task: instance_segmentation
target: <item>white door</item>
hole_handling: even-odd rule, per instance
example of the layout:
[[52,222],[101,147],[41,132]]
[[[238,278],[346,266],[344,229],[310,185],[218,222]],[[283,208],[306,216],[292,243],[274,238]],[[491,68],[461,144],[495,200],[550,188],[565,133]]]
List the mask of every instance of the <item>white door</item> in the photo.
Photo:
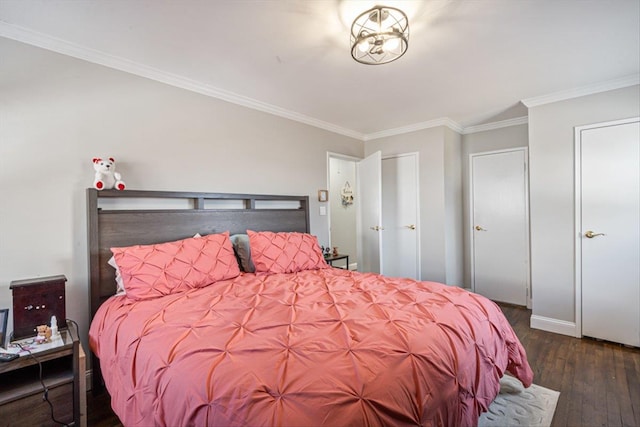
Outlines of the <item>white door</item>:
[[598,338],[640,347],[640,125],[636,118],[634,122],[618,122],[590,127],[582,127],[576,130],[579,177],[579,221],[580,227],[578,245],[580,249],[582,306],[582,335]]
[[529,272],[527,182],[526,175],[526,149],[515,149],[496,152],[473,154],[470,161],[471,191],[472,285],[474,291],[493,300],[525,306],[528,302]]
[[381,183],[381,152],[378,151],[357,163],[357,195],[356,202],[358,209],[358,271],[381,273],[381,262],[383,258],[382,247],[382,234]]
[[385,275],[395,277],[406,277],[416,279],[420,277],[419,268],[418,211],[419,207],[418,198],[418,171],[417,154],[411,154],[382,159],[382,211],[384,240],[383,245],[384,255],[382,269]]

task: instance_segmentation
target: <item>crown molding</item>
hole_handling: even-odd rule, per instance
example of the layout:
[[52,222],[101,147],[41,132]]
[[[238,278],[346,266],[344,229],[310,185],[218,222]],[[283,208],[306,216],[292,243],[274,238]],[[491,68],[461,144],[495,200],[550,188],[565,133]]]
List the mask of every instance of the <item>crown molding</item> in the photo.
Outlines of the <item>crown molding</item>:
[[364,135],[364,141],[369,141],[386,137],[395,136],[420,130],[442,126],[445,126],[456,132],[460,133],[464,132],[462,126],[447,117],[441,118],[405,126],[381,131]]
[[479,132],[492,130],[524,124],[528,124],[528,116],[524,116],[522,117],[514,118],[500,121],[477,125],[472,126],[464,127],[462,134],[469,134]]
[[521,101],[526,107],[530,108],[551,103],[589,95],[627,87],[640,84],[640,74],[635,74],[620,78],[572,89],[557,92],[541,96],[524,99]]
[[[85,47],[19,26],[0,21],[0,36],[93,63],[139,76],[245,107],[291,120],[362,141],[368,141],[441,126],[445,126],[461,135],[529,123],[527,116],[497,122],[465,127],[447,117],[427,121],[401,127],[365,134],[251,98],[197,81],[141,64],[130,60]],[[529,108],[550,103],[640,84],[640,73],[596,84],[526,99],[520,101]]]
[[326,122],[289,110],[257,100],[171,73],[154,68],[123,58],[85,47],[57,38],[4,22],[0,20],[0,36],[107,67],[139,76],[235,104],[302,123],[332,132],[363,141],[365,137],[364,134]]

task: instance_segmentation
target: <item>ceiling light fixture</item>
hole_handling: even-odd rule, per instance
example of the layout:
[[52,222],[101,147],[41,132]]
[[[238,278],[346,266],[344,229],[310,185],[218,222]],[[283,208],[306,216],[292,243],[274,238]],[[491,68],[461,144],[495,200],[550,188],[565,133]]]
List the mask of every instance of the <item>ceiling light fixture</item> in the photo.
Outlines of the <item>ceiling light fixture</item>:
[[358,16],[354,21],[351,28],[351,55],[355,61],[365,64],[374,65],[388,63],[400,58],[407,51],[409,32],[408,19],[405,13],[395,7],[377,6]]

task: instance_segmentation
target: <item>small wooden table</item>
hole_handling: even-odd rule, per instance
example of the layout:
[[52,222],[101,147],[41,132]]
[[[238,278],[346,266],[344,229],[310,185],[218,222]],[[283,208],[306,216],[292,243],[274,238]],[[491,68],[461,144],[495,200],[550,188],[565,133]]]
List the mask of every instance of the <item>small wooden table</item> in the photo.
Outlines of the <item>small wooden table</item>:
[[333,267],[333,262],[336,261],[345,259],[346,261],[345,267],[336,266],[336,268],[350,269],[349,268],[349,255],[345,254],[336,254],[338,255],[333,255],[325,256],[325,258],[324,258],[327,263]]
[[[37,348],[38,344],[30,344],[31,355],[23,351],[20,357],[11,361],[0,363],[0,412],[2,416],[1,425],[7,422],[17,425],[53,425],[50,405],[43,400],[44,391],[41,381],[45,384],[48,390],[47,395],[53,406],[54,416],[57,420],[66,424],[82,425],[82,413],[86,414],[86,409],[80,407],[83,402],[82,395],[86,392],[84,386],[86,366],[80,363],[81,346],[78,337],[78,330],[60,330],[60,337],[49,344],[42,344],[43,348]],[[31,341],[27,339],[20,342]]]

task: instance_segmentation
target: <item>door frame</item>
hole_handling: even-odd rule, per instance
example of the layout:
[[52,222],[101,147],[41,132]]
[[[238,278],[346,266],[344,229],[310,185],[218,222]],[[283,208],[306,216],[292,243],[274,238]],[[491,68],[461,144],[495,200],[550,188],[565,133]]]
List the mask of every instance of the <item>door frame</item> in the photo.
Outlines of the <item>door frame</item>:
[[525,179],[524,180],[525,204],[525,227],[527,231],[525,235],[526,280],[526,305],[528,309],[532,308],[531,266],[530,241],[529,185],[528,147],[516,147],[505,149],[478,152],[469,154],[468,176],[469,184],[468,201],[469,205],[468,220],[467,228],[469,233],[469,245],[468,252],[470,263],[470,268],[471,290],[475,293],[475,261],[474,257],[475,235],[473,231],[474,223],[474,196],[473,161],[474,157],[514,152],[523,152],[524,156]]
[[[330,159],[333,158],[350,161],[356,163],[363,159],[355,156],[347,155],[335,152],[327,151],[326,154],[326,187],[328,190],[331,186],[331,180]],[[331,231],[331,198],[330,196],[326,203],[327,209],[327,232],[329,243],[329,247],[333,246]],[[357,266],[357,257],[353,257],[356,261],[350,264]],[[356,247],[359,245],[356,241]],[[354,187],[356,184],[354,182]]]
[[422,275],[421,270],[421,235],[420,212],[421,203],[420,202],[420,183],[419,152],[408,152],[404,153],[383,155],[381,160],[404,157],[412,157],[415,163],[416,179],[415,186],[416,184],[416,226],[417,230],[416,237],[416,248],[417,280],[421,280]]
[[574,234],[574,258],[575,298],[574,302],[575,314],[575,337],[582,338],[582,247],[583,240],[582,235],[582,214],[581,210],[582,206],[582,167],[581,160],[582,152],[581,148],[582,138],[582,131],[591,129],[616,126],[632,123],[640,121],[640,117],[633,117],[625,119],[609,121],[574,127],[574,223],[575,227]]

